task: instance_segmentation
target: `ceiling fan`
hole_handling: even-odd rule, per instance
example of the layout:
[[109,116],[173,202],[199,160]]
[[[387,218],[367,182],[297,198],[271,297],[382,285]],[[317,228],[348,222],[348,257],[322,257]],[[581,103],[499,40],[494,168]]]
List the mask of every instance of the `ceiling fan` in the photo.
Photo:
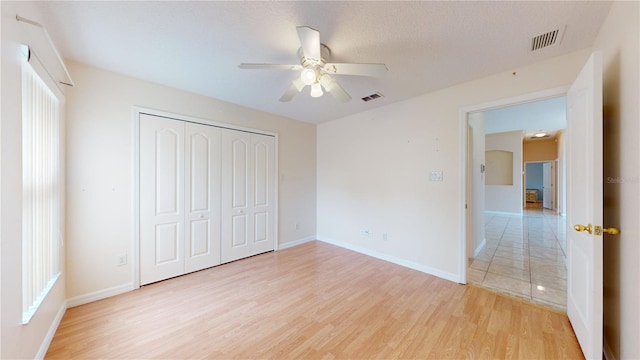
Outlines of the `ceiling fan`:
[[340,102],[349,102],[351,97],[338,83],[331,75],[382,76],[388,70],[385,64],[377,63],[332,63],[328,62],[331,52],[325,44],[320,43],[320,35],[318,31],[306,26],[298,26],[297,31],[301,46],[298,52],[300,63],[291,65],[281,64],[242,63],[238,66],[242,69],[267,69],[301,71],[300,76],[293,80],[292,84],[279,100],[283,102],[289,101],[298,93],[307,86],[311,87],[310,94],[313,98],[323,96],[323,90],[329,93]]

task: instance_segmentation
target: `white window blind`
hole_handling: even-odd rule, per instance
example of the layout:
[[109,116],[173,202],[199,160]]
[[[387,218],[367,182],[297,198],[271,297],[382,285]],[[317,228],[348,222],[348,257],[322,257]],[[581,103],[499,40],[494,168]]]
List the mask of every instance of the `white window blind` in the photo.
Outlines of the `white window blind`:
[[25,61],[22,72],[23,94],[22,160],[23,164],[23,215],[22,219],[23,235],[23,323],[28,323],[60,275],[60,244],[62,240],[62,212],[60,101],[38,75],[29,63]]

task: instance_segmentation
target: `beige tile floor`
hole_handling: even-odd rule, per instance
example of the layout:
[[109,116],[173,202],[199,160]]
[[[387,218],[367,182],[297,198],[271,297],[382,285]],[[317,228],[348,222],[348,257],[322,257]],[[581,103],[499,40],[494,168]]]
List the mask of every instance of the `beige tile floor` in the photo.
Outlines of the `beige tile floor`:
[[556,215],[554,211],[539,209],[526,209],[523,216],[510,216],[485,213],[485,234],[486,244],[474,259],[469,259],[468,276],[469,283],[477,285],[531,302],[547,306],[557,310],[566,311],[566,219]]

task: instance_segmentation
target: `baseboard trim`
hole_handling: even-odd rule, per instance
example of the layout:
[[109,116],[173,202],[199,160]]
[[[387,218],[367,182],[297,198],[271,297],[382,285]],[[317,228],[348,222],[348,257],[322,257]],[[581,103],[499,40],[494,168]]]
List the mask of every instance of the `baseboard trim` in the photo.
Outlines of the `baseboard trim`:
[[65,313],[68,306],[67,302],[65,300],[61,305],[47,332],[35,357],[35,359],[44,359],[47,352],[57,330]]
[[483,239],[479,246],[475,249],[474,254],[474,258],[478,256],[478,255],[482,250],[485,247],[486,243],[486,238],[483,238]]
[[135,289],[133,283],[129,283],[121,285],[101,290],[67,299],[67,307],[70,308],[110,297],[131,291]]
[[446,272],[423,265],[372,250],[359,246],[339,241],[318,236],[317,240],[340,247],[373,257],[415,270],[447,280],[458,283],[460,283],[460,277],[459,275]]
[[613,354],[613,353],[606,338],[605,336],[603,343],[603,354],[605,359],[608,360],[616,360],[616,358]]
[[282,244],[279,244],[277,250],[282,250],[296,246],[312,241],[316,239],[316,235],[312,235],[307,237],[292,241],[287,242]]
[[483,211],[487,214],[499,215],[512,216],[523,216],[523,213],[521,212],[509,212],[493,211],[485,210],[487,211]]

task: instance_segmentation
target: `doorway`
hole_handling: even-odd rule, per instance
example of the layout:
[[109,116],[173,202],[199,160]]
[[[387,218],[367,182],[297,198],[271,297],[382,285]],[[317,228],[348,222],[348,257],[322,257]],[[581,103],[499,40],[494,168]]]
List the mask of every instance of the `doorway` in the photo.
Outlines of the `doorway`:
[[556,181],[557,181],[556,168],[556,160],[540,162],[535,161],[525,161],[524,166],[525,209],[542,209],[555,210],[557,202]]
[[[467,139],[466,187],[467,225],[475,228],[466,230],[466,252],[464,260],[467,267],[466,279],[470,283],[559,310],[564,310],[566,301],[565,230],[564,218],[557,214],[558,197],[557,160],[563,156],[565,150],[560,150],[552,157],[536,154],[544,158],[528,158],[522,148],[514,150],[515,155],[513,161],[513,169],[514,203],[522,204],[514,211],[487,211],[474,206],[481,199],[489,205],[493,200],[484,197],[492,195],[478,190],[473,181],[477,178],[485,179],[484,170],[491,171],[489,164],[476,164],[478,150],[474,142],[480,129],[492,134],[512,132],[521,137],[522,143],[535,137],[555,142],[557,133],[549,133],[560,129],[534,124],[525,124],[531,117],[525,117],[520,128],[509,128],[502,124],[495,126],[489,123],[485,114],[485,128],[476,126],[477,113],[487,114],[493,111],[502,111],[506,108],[557,99],[564,104],[565,87],[465,109],[463,121]],[[535,199],[532,203],[538,205],[539,209],[528,209],[526,199],[527,189],[534,189],[526,180],[526,163],[536,163],[540,168],[540,187],[536,185]],[[477,218],[484,218],[479,232],[477,226]],[[561,138],[556,148],[563,146]],[[566,115],[563,111],[562,117],[566,122]],[[514,124],[513,117],[507,122]]]

